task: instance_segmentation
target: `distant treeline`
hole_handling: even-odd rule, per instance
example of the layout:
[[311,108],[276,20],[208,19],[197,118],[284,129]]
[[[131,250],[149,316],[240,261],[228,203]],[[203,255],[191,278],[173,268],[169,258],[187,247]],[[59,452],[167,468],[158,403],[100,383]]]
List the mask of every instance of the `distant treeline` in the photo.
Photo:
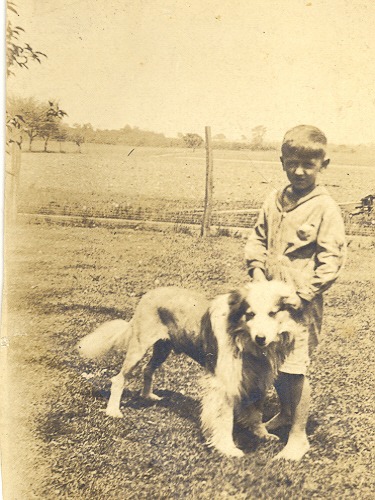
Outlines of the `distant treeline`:
[[[69,113],[60,108],[59,103],[55,100],[41,102],[33,98],[9,97],[7,101],[7,114],[6,118],[7,134],[7,143],[16,142],[24,149],[32,150],[34,140],[42,140],[44,144],[44,151],[48,151],[49,141],[58,141],[62,152],[64,142],[74,142],[80,153],[82,144],[89,143],[112,145],[125,145],[135,147],[159,147],[188,148],[195,149],[205,147],[204,139],[199,134],[192,132],[177,134],[177,137],[167,137],[165,134],[141,129],[136,126],[126,125],[119,129],[96,129],[89,123],[69,125],[64,122],[65,118]],[[212,140],[214,149],[265,151],[270,150],[279,150],[280,144],[276,142],[270,142],[265,139],[267,128],[261,124],[250,129],[248,136],[242,135],[240,139],[236,141],[228,140],[223,133],[214,134]],[[365,145],[349,146],[343,144],[339,145],[331,145],[331,151],[337,153],[360,153],[368,155],[373,150],[374,145]]]
[[[95,129],[90,123],[69,125],[64,122],[64,117],[70,114],[62,110],[56,100],[41,102],[33,98],[10,97],[7,101],[7,124],[8,142],[17,142],[24,149],[32,150],[34,140],[39,139],[44,140],[44,151],[48,150],[49,141],[58,141],[62,147],[64,142],[72,142],[76,144],[79,152],[83,143],[94,143],[112,145],[127,145],[135,147],[186,147],[194,149],[204,147],[204,139],[198,134],[193,132],[179,133],[177,137],[172,138],[160,133],[140,129],[139,127],[127,125],[120,129]],[[232,141],[227,139],[224,134],[216,134],[213,138],[214,149],[229,149],[272,150],[278,147],[273,143],[267,143],[264,138],[267,130],[265,126],[259,125],[251,129],[249,138],[242,136],[240,141]]]
[[[120,144],[132,146],[167,147],[182,147],[199,148],[204,147],[204,141],[202,137],[195,133],[179,134],[176,138],[167,137],[162,133],[158,133],[141,129],[137,127],[132,127],[128,125],[118,130],[98,129],[95,130],[88,124],[79,127],[85,137],[85,142],[117,145],[115,144]],[[274,145],[263,142],[256,145],[250,141],[245,140],[239,141],[229,141],[225,139],[214,138],[213,142],[216,149],[275,149]]]

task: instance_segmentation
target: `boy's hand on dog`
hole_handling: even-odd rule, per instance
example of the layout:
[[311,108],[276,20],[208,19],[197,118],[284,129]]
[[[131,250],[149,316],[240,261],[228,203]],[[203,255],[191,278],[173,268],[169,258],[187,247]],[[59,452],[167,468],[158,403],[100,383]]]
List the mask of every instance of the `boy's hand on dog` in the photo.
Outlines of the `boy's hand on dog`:
[[300,311],[304,308],[305,302],[297,293],[293,293],[288,297],[283,300],[285,306],[292,309],[296,311]]
[[258,268],[254,268],[256,269],[253,269],[252,278],[252,280],[257,282],[262,281],[266,281],[266,277],[262,269]]

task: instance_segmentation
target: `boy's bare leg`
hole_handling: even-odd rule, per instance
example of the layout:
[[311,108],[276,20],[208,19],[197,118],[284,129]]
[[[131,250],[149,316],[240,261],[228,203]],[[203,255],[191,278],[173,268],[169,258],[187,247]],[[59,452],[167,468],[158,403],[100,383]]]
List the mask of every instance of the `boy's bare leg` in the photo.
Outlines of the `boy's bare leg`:
[[310,447],[306,432],[306,428],[309,412],[311,390],[309,382],[304,375],[287,374],[281,373],[277,387],[277,391],[279,395],[281,404],[281,411],[265,425],[269,431],[291,423],[291,427],[287,444],[284,448],[274,459],[300,460]]
[[277,380],[275,384],[275,388],[279,398],[280,404],[280,412],[278,413],[267,422],[266,423],[266,427],[268,431],[272,431],[284,426],[290,425],[292,421],[291,412],[291,398],[289,378],[289,374],[284,373],[280,372]]

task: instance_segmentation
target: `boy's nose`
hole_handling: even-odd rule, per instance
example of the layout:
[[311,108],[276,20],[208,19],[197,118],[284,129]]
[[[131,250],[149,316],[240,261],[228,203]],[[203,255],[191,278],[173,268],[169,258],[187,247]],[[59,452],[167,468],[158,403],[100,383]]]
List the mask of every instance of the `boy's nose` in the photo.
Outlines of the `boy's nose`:
[[302,166],[298,166],[295,171],[295,174],[298,175],[302,175],[304,174],[304,170]]

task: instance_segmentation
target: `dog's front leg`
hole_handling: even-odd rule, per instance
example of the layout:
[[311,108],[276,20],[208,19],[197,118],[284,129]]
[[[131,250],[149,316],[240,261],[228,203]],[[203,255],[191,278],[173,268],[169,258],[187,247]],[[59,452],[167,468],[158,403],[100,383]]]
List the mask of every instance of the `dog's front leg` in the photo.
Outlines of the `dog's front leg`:
[[146,366],[143,373],[144,378],[144,382],[143,387],[141,394],[143,398],[153,401],[160,401],[162,398],[153,393],[153,377],[154,373],[161,365],[167,358],[170,353],[172,349],[172,345],[170,341],[162,339],[156,342],[153,349],[153,354],[150,360]]
[[234,398],[229,396],[222,388],[218,388],[213,380],[208,380],[205,393],[202,399],[202,409],[201,418],[203,433],[207,438],[208,444],[227,456],[242,457],[244,454],[235,444],[233,440],[234,409]]

